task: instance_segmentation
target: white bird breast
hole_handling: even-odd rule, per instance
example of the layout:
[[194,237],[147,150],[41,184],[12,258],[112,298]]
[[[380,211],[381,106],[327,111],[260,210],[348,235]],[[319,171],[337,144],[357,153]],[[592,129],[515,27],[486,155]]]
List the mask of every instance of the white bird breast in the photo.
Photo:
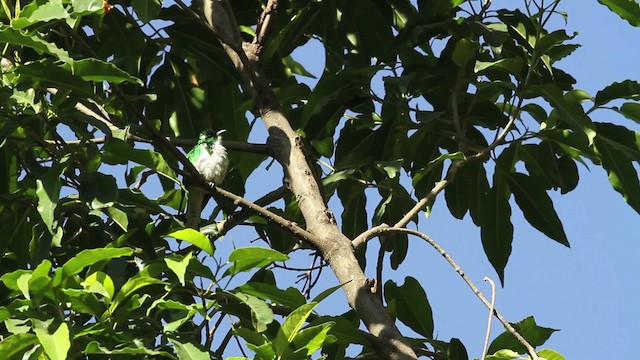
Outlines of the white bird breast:
[[224,180],[227,170],[229,162],[226,150],[222,144],[218,141],[205,150],[208,156],[199,156],[194,165],[195,167],[204,177],[208,181],[218,185]]

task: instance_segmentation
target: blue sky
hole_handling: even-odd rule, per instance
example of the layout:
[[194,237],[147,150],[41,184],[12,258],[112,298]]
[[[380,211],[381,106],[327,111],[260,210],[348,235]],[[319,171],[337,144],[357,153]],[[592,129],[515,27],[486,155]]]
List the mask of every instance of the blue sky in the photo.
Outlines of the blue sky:
[[[640,242],[640,218],[609,185],[606,172],[590,164],[589,168],[580,165],[580,184],[576,190],[564,196],[552,192],[556,210],[562,220],[571,245],[570,249],[556,243],[527,224],[517,206],[513,206],[514,236],[513,251],[506,269],[505,287],[497,290],[497,309],[510,321],[517,321],[534,314],[538,325],[559,329],[543,347],[555,349],[569,359],[590,359],[594,358],[631,359],[636,357],[637,337],[640,332],[640,293],[638,289]],[[559,66],[577,79],[577,87],[594,96],[597,91],[614,82],[626,79],[640,80],[639,51],[640,29],[633,27],[594,0],[580,1],[563,1],[558,10],[568,12],[567,33],[579,32],[574,42],[582,44],[581,48],[560,62]],[[486,324],[487,310],[439,254],[420,240],[412,239],[408,258],[395,273],[386,266],[385,277],[402,284],[406,275],[416,277],[426,291],[434,313],[436,338],[447,341],[452,337],[459,337],[467,348],[470,358],[480,357]],[[484,255],[480,240],[480,230],[467,218],[461,222],[449,215],[442,197],[436,203],[429,219],[421,218],[419,229],[433,238],[445,248],[486,295],[490,294],[489,286],[481,280],[487,275],[498,282],[497,276]],[[266,175],[263,171],[249,179],[247,198],[253,199],[279,186],[282,171],[276,164]],[[319,77],[322,71],[324,56],[321,49],[310,47],[294,53],[294,58]],[[337,292],[322,303],[318,310],[322,313],[339,314],[347,310],[344,295]],[[610,112],[595,112],[593,121],[616,122],[640,131],[639,125]],[[227,246],[246,244],[243,232],[230,234],[217,245],[220,252]],[[325,276],[314,294],[337,283],[333,276]],[[494,0],[494,8],[521,5],[520,1]],[[266,138],[260,122],[251,140],[259,142]],[[279,286],[294,286],[295,277],[280,279]],[[372,265],[377,252],[377,245],[371,244],[368,254]],[[492,339],[503,331],[498,322],[494,321]],[[558,16],[552,26],[565,27],[562,19]],[[368,276],[374,277],[373,266],[368,266]],[[303,259],[298,265],[308,265],[309,259]],[[260,188],[250,186],[259,183]]]
[[[640,253],[640,218],[609,185],[606,173],[594,166],[580,166],[580,184],[575,191],[565,196],[553,193],[556,209],[563,222],[572,247],[568,249],[547,238],[529,225],[515,205],[513,215],[515,234],[512,254],[506,269],[506,287],[498,289],[497,308],[511,321],[518,321],[533,314],[539,325],[559,329],[543,347],[555,349],[569,359],[611,358],[630,359],[637,355],[635,338],[640,332],[640,293],[637,286],[640,273],[637,257]],[[594,0],[582,1],[563,1],[558,10],[568,12],[567,33],[579,32],[574,41],[583,46],[558,64],[577,79],[577,87],[594,96],[597,91],[614,82],[626,79],[640,80],[640,68],[638,64],[640,29],[633,27]],[[406,275],[418,278],[427,293],[434,313],[436,336],[444,341],[458,336],[467,347],[471,359],[480,356],[486,323],[487,311],[466,285],[442,258],[427,245],[413,238],[408,259],[396,273],[386,269],[385,274],[401,284]],[[469,220],[458,221],[449,215],[443,200],[439,198],[429,219],[421,219],[419,228],[440,243],[456,260],[486,295],[490,294],[489,286],[481,280],[487,275],[497,281],[497,276],[484,256],[477,227]],[[611,112],[593,113],[594,121],[616,122],[640,131],[638,125]],[[296,59],[312,70],[323,55],[300,51]],[[336,307],[344,307],[344,299],[336,293],[322,308],[337,314]],[[500,325],[494,320],[492,339],[503,331]],[[522,2],[494,1],[495,8]],[[556,17],[555,27],[565,27],[562,18]],[[372,262],[378,249],[373,245],[369,251]]]

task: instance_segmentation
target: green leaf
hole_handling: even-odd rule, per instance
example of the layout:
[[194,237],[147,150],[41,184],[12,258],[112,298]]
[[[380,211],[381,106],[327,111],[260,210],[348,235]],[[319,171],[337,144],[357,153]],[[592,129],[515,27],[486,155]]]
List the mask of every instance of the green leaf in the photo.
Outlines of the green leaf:
[[613,83],[602,90],[597,92],[594,103],[594,107],[599,107],[613,100],[622,99],[640,100],[640,82],[629,80],[625,80],[625,81]]
[[107,274],[100,271],[96,271],[89,275],[81,284],[85,289],[89,292],[100,294],[108,298],[108,299],[112,299],[115,293],[115,286],[113,281],[111,277]]
[[115,258],[132,255],[135,250],[128,248],[99,248],[95,249],[89,249],[81,251],[75,256],[66,262],[61,268],[57,269],[53,282],[54,286],[58,286],[67,277],[79,273],[85,268],[98,262]]
[[386,50],[393,42],[393,37],[390,25],[387,19],[376,5],[374,1],[367,0],[356,3],[352,2],[344,3],[342,22],[347,28],[347,37],[351,43],[357,48],[359,52],[368,57],[381,57],[386,54]]
[[56,64],[50,59],[45,59],[43,60],[21,65],[16,68],[15,73],[29,77],[35,80],[42,81],[46,84],[52,84],[59,88],[59,90],[68,90],[76,92],[80,95],[84,95],[90,97],[94,95],[91,88],[90,83],[78,76],[73,74],[68,70]]
[[628,102],[629,103],[624,103],[617,111],[624,116],[629,119],[635,121],[635,122],[640,124],[640,104]]
[[0,353],[8,359],[10,359],[19,354],[30,348],[37,343],[38,339],[35,334],[29,333],[19,333],[5,337],[0,343]]
[[306,302],[304,296],[295,287],[290,287],[285,290],[280,289],[273,285],[265,283],[255,282],[250,282],[238,287],[235,291],[236,291],[255,296],[263,300],[269,300],[276,304],[284,306],[290,309],[295,309],[302,305]]
[[289,314],[284,322],[278,331],[276,338],[273,343],[277,355],[282,356],[289,347],[293,340],[300,330],[313,310],[317,305],[317,303],[312,302],[301,306]]
[[452,59],[455,64],[459,67],[463,67],[478,54],[478,49],[479,47],[477,43],[472,42],[465,38],[461,38],[456,44],[452,55]]
[[73,60],[66,50],[60,49],[53,43],[48,42],[40,38],[36,35],[31,35],[13,28],[5,26],[0,26],[0,33],[2,40],[2,42],[15,45],[29,47],[40,53],[46,53],[54,56],[66,63],[71,63]]
[[338,285],[331,287],[323,291],[315,297],[314,298],[311,302],[319,303],[326,298],[342,287],[342,285]]
[[136,149],[134,148],[126,142],[112,137],[103,148],[105,162],[112,163],[125,164],[130,161],[146,166],[176,183],[180,183],[175,173],[161,154],[152,150]]
[[81,199],[89,203],[93,209],[100,209],[113,206],[113,204],[118,198],[119,193],[117,184],[115,179],[112,175],[108,175],[100,173],[82,173],[80,177],[80,182],[79,195]]
[[386,302],[394,309],[399,320],[416,332],[427,338],[433,338],[434,323],[433,322],[432,310],[428,301],[427,296],[424,290],[416,279],[412,277],[406,277],[403,285],[399,287],[391,280],[387,281],[384,286],[384,293]]
[[307,356],[311,356],[315,352],[323,345],[331,328],[335,324],[332,322],[322,324],[308,327],[298,332],[293,339],[293,342],[296,348],[296,353],[298,353],[304,349],[303,353]]
[[213,244],[207,236],[196,230],[191,228],[187,228],[175,231],[166,235],[180,240],[185,241],[203,250],[209,254],[209,255],[213,255],[214,251]]
[[507,360],[518,359],[521,357],[518,353],[508,349],[504,349],[498,351],[491,355],[486,356],[485,359],[488,360]]
[[269,324],[273,322],[274,318],[273,312],[266,302],[254,296],[243,293],[234,293],[221,290],[218,293],[222,296],[229,296],[246,305],[249,307],[251,314],[251,323],[254,329],[258,332],[264,332]]
[[54,234],[57,227],[57,221],[55,215],[55,211],[59,198],[61,187],[60,177],[65,168],[64,166],[58,165],[48,170],[45,175],[41,178],[36,179],[36,186],[37,184],[36,194],[38,198],[38,202],[37,209],[39,213],[51,234]]
[[229,256],[229,260],[232,264],[225,273],[225,275],[233,275],[241,272],[248,271],[254,268],[260,268],[268,265],[276,261],[284,261],[290,258],[286,255],[275,250],[259,247],[244,247],[233,250]]
[[69,329],[66,323],[62,322],[54,333],[49,333],[48,330],[49,323],[37,320],[38,319],[32,319],[33,329],[45,352],[51,360],[66,360],[68,352],[71,346]]
[[17,29],[22,29],[38,22],[47,22],[53,20],[58,20],[67,19],[69,16],[61,2],[47,2],[47,3],[36,6],[34,11],[27,17],[21,17],[11,20],[11,26]]
[[[542,346],[549,338],[552,334],[558,330],[538,326],[536,323],[534,318],[530,316],[517,323],[512,323],[513,327],[534,347]],[[488,349],[488,353],[493,353],[499,350],[508,349],[520,354],[528,352],[527,350],[512,334],[506,331],[494,339]]]
[[138,342],[133,343],[138,347],[129,346],[119,347],[116,349],[110,349],[102,345],[96,341],[90,341],[82,352],[85,354],[102,354],[121,355],[125,355],[125,358],[132,358],[132,355],[143,355],[160,357],[172,359],[174,355],[164,351],[158,351],[146,348],[142,343]]
[[625,200],[636,212],[640,213],[640,184],[638,178],[638,174],[631,160],[613,144],[609,141],[596,137],[596,148],[602,162],[603,168],[608,172],[609,180],[613,188],[622,195]]
[[447,351],[447,355],[449,360],[468,360],[468,355],[466,349],[463,344],[460,340],[456,338],[452,338],[449,343]]
[[104,12],[104,0],[72,0],[73,10],[75,15],[87,15],[95,13],[99,13]]
[[[124,82],[128,82],[137,84],[143,87],[144,83],[139,79],[118,68],[115,64],[97,59],[93,58],[86,58],[88,59],[75,60],[72,64],[72,73],[77,76],[79,76],[83,79],[89,81],[100,82],[104,81],[116,84],[120,84]],[[152,2],[151,0],[147,2]]]
[[207,360],[211,359],[211,355],[207,351],[201,350],[199,346],[192,343],[183,343],[178,341],[174,339],[170,339],[174,346],[179,360]]
[[518,77],[521,73],[524,65],[523,61],[519,58],[506,58],[491,62],[477,61],[474,68],[474,72],[479,75],[483,74],[489,70],[499,70]]
[[548,360],[565,360],[565,357],[553,350],[547,349],[543,349],[539,351],[537,351],[537,353],[540,357],[545,359]]
[[178,278],[182,286],[185,286],[185,276],[187,268],[192,257],[192,253],[190,251],[187,255],[183,256],[176,256],[176,260],[168,257],[164,258],[164,260],[167,266]]
[[161,8],[161,0],[133,0],[131,4],[139,18],[143,22],[147,23],[154,19],[159,15]]
[[615,13],[623,19],[628,21],[631,25],[636,27],[640,26],[640,5],[637,1],[633,0],[598,0],[598,2],[608,7],[611,11]]
[[589,117],[585,113],[579,103],[567,101],[563,96],[561,90],[554,85],[543,85],[535,87],[542,92],[545,99],[554,107],[554,111],[557,111],[561,121],[566,122],[572,130],[588,139],[589,144],[592,144],[596,134],[594,125]]
[[484,250],[487,257],[499,276],[502,284],[504,284],[504,270],[512,249],[511,245],[513,238],[513,226],[510,220],[511,214],[511,208],[508,201],[508,197],[505,197],[502,191],[495,187],[490,189],[485,199],[484,208],[481,223],[481,238]]
[[551,200],[544,188],[538,181],[526,175],[519,173],[514,173],[509,175],[510,187],[515,197],[515,201],[523,212],[524,216],[531,225],[552,239],[568,247],[569,243],[560,220],[554,208]]
[[125,284],[121,287],[114,297],[112,302],[108,310],[108,314],[113,314],[118,307],[129,297],[133,295],[136,291],[144,287],[152,285],[162,285],[167,284],[163,281],[149,276],[144,275],[142,276],[129,278]]

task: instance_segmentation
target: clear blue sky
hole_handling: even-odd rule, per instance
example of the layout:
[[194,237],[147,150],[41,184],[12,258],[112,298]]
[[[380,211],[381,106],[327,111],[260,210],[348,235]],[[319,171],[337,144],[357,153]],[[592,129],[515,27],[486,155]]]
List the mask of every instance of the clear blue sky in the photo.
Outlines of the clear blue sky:
[[[555,349],[569,359],[632,359],[637,357],[637,337],[640,333],[640,294],[638,290],[640,243],[640,218],[609,185],[606,173],[593,166],[580,166],[580,183],[577,189],[565,196],[553,195],[556,207],[572,246],[570,250],[549,239],[527,224],[518,208],[513,206],[515,234],[512,254],[506,269],[506,286],[497,291],[497,309],[512,322],[534,315],[539,325],[559,329],[543,347]],[[564,0],[558,9],[569,13],[567,33],[578,32],[575,42],[584,45],[571,56],[563,60],[559,65],[578,80],[577,87],[592,95],[612,82],[627,79],[640,80],[640,47],[640,28],[634,28],[594,0],[572,1]],[[401,284],[408,275],[418,278],[427,293],[434,313],[436,338],[443,340],[458,336],[466,346],[471,359],[480,356],[488,312],[459,277],[435,250],[413,238],[409,256],[396,273],[386,268],[385,275]],[[429,219],[421,218],[419,228],[440,243],[455,259],[485,294],[490,295],[489,286],[481,280],[487,275],[498,281],[482,250],[479,229],[468,219],[457,221],[449,215],[443,200],[439,198]],[[266,191],[276,188],[281,180],[281,170],[275,165],[266,177],[264,173],[249,180],[247,198],[254,199]],[[294,53],[297,60],[315,74],[321,74],[324,55],[311,49]],[[321,313],[338,314],[347,310],[344,295],[336,292],[319,307]],[[612,113],[594,113],[594,121],[617,121],[640,132],[640,126]],[[238,246],[246,244],[240,233],[229,236],[218,245],[220,250],[234,241]],[[328,276],[318,287],[318,291],[336,284],[335,277]],[[495,7],[520,5],[521,1],[495,0]],[[494,321],[492,338],[503,331],[498,322]],[[255,141],[264,141],[264,130],[256,129]],[[377,245],[369,248],[371,265],[377,251]],[[369,266],[367,276],[374,277],[373,266]],[[292,278],[290,285],[281,280],[280,286],[294,286]],[[252,188],[250,184],[259,184],[261,188]],[[554,26],[564,26],[560,20]]]

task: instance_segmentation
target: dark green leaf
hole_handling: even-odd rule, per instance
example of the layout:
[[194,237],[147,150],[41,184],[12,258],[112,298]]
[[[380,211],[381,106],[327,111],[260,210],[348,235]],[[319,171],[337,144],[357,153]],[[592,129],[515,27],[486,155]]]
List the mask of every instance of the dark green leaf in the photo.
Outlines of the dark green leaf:
[[508,199],[500,189],[495,187],[490,189],[485,199],[484,208],[481,223],[481,237],[484,250],[487,257],[499,276],[502,283],[504,284],[504,270],[511,252],[511,246],[513,238],[513,226],[510,220],[511,214],[511,210]]
[[623,104],[618,111],[620,113],[626,117],[627,118],[636,122],[640,124],[640,104],[628,102]]
[[100,173],[83,173],[80,177],[80,185],[79,194],[81,199],[90,204],[93,209],[98,209],[112,206],[115,201],[117,201],[119,193],[115,178],[113,176]]
[[19,74],[27,76],[35,80],[43,81],[48,84],[52,84],[59,88],[59,90],[68,90],[76,92],[80,95],[92,96],[90,84],[79,76],[72,74],[72,72],[45,59],[43,60],[22,65],[16,68],[15,72]]
[[615,13],[623,19],[628,21],[632,25],[637,27],[640,26],[640,5],[637,1],[633,0],[598,0],[598,2],[606,6]]
[[[533,317],[527,317],[527,318],[517,323],[512,323],[513,327],[534,347],[542,346],[552,334],[557,330],[538,326]],[[493,341],[489,347],[488,353],[493,353],[499,350],[504,349],[512,350],[518,353],[526,353],[527,351],[525,347],[509,332],[504,332],[495,339]]]
[[93,58],[89,58],[87,59],[75,60],[72,65],[72,71],[74,75],[79,76],[83,79],[89,81],[100,82],[104,81],[116,84],[120,84],[124,82],[128,82],[137,84],[143,87],[144,83],[139,79],[130,75],[110,62],[106,62]]
[[557,111],[561,121],[566,122],[573,131],[587,138],[590,144],[592,143],[596,133],[594,125],[589,117],[585,113],[579,103],[567,101],[563,96],[561,90],[554,85],[544,85],[537,87],[543,94],[546,100],[553,106],[555,111]]
[[384,293],[386,302],[394,309],[399,320],[416,332],[427,338],[432,338],[434,327],[432,311],[425,292],[417,280],[412,277],[406,277],[403,285],[399,287],[391,280],[387,281],[384,286]]
[[447,354],[449,360],[468,360],[468,355],[466,349],[463,344],[460,340],[456,338],[451,338],[448,349]]
[[53,43],[47,42],[35,35],[30,35],[21,31],[5,26],[0,26],[0,33],[3,42],[15,45],[29,47],[41,53],[44,52],[55,56],[64,62],[70,63],[73,61],[68,52],[58,47]]
[[625,99],[640,100],[640,82],[629,80],[625,80],[625,81],[613,83],[602,90],[596,93],[594,107],[601,106],[613,100],[620,99]]
[[613,188],[622,195],[625,200],[636,212],[640,213],[640,184],[638,178],[638,174],[631,160],[622,152],[617,147],[606,140],[596,137],[596,147],[601,159],[603,168],[609,173],[609,180]]
[[179,184],[179,182],[175,173],[161,154],[151,150],[137,149],[134,148],[126,142],[112,137],[103,148],[105,162],[126,164],[129,160],[130,161],[146,166],[151,169],[156,171],[167,178]]
[[523,212],[524,216],[531,225],[552,239],[568,247],[569,243],[560,220],[553,206],[552,202],[544,188],[544,186],[529,176],[519,173],[514,173],[509,175],[510,187],[515,197],[515,201]]
[[264,283],[254,282],[249,282],[249,283],[239,286],[236,290],[243,293],[252,295],[263,300],[269,300],[276,304],[284,306],[290,309],[295,309],[302,305],[306,302],[304,297],[297,288],[290,287],[285,290],[280,289],[276,286]]
[[139,18],[143,22],[147,23],[156,18],[160,12],[161,6],[162,5],[160,0],[133,0],[131,4]]

